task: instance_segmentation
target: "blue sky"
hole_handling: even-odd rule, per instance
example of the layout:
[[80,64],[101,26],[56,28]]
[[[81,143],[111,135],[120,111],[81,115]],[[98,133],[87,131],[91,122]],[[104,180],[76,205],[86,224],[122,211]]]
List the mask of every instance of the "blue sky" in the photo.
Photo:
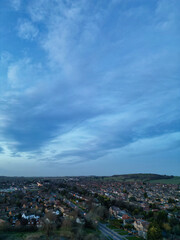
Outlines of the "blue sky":
[[0,0],[0,7],[0,140],[0,175],[34,176],[81,175],[108,175],[126,173],[148,172],[179,175],[180,171],[180,71],[180,31],[178,31],[180,19],[180,0],[113,0],[109,1],[105,0],[92,1],[82,0],[73,1],[69,0]]

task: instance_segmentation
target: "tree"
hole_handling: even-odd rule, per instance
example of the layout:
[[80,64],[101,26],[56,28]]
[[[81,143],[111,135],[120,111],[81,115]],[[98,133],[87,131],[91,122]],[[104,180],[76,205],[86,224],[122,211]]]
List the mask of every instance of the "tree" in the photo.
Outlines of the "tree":
[[134,226],[131,224],[126,224],[125,227],[126,229],[131,230],[129,229],[134,229]]
[[89,234],[83,239],[88,240],[97,240],[101,239],[103,240],[106,238],[102,236],[99,238],[100,237],[95,234],[95,233],[91,233]]
[[148,230],[147,235],[147,239],[150,240],[160,240],[162,239],[162,235],[160,227],[159,228],[158,224],[152,223],[154,224],[150,224]]
[[131,202],[136,201],[136,198],[133,196],[129,198],[130,203]]
[[84,240],[84,232],[82,228],[83,227],[79,227],[77,230],[76,235],[76,239],[80,240]]
[[104,220],[108,218],[109,217],[109,213],[107,208],[102,206],[98,206],[100,207],[97,207],[96,212],[97,216],[101,219]]
[[149,207],[149,208],[153,209],[157,209],[157,207],[155,203],[151,204],[150,202]]
[[64,219],[64,220],[62,224],[62,229],[69,230],[71,231],[72,229],[72,221],[68,218]]
[[28,224],[28,220],[24,218],[20,218],[22,219],[19,221],[21,221],[21,225],[24,226],[26,226]]
[[149,211],[147,215],[148,218],[153,218],[154,214],[154,212],[150,211]]
[[133,212],[133,215],[138,215],[139,213],[139,209],[136,208]]
[[163,228],[166,232],[170,232],[171,228],[170,224],[168,223],[163,223]]
[[51,212],[47,212],[44,217],[43,222],[43,230],[45,231],[47,239],[49,239],[50,235],[52,235],[53,231],[55,228],[55,224],[56,216]]
[[148,196],[146,192],[144,194],[144,198],[147,198]]
[[173,217],[169,219],[169,224],[170,222],[171,227],[178,225],[179,222],[178,219],[177,219],[174,217]]
[[179,224],[175,226],[174,226],[172,230],[173,233],[176,237],[176,235],[180,236],[180,224]]
[[158,212],[157,217],[157,221],[160,227],[162,227],[163,223],[167,222],[168,220],[167,214],[168,216],[167,212],[163,211],[159,211],[161,212]]
[[0,223],[0,231],[7,230],[10,225],[9,223],[2,220]]
[[176,203],[176,201],[174,199],[170,198],[168,199],[168,203]]

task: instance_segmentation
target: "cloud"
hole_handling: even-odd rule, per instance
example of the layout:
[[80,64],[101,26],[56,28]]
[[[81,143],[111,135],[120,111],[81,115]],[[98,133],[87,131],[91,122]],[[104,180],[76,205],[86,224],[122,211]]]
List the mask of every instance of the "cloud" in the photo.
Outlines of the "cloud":
[[[29,90],[24,93],[20,92],[15,95],[8,96],[8,101],[6,97],[6,107],[5,114],[8,115],[8,121],[6,121],[6,126],[3,131],[3,135],[7,138],[16,140],[17,144],[14,145],[18,151],[29,151],[38,149],[45,143],[52,140],[54,137],[67,131],[77,124],[90,117],[97,113],[97,109],[89,109],[87,105],[84,106],[78,103],[79,99],[76,99],[76,95],[70,89],[66,91],[60,89],[61,85],[59,87],[56,81],[56,85],[51,88],[48,88],[48,84],[44,86],[40,84],[39,87]],[[41,89],[41,92],[38,90]]]
[[10,0],[11,5],[14,10],[17,11],[20,9],[21,5],[21,0]]
[[[158,4],[150,3],[142,4],[119,1],[109,3],[105,1],[94,2],[72,1],[30,1],[27,7],[28,15],[23,18],[32,20],[18,20],[18,36],[23,39],[35,41],[21,41],[24,45],[20,50],[24,48],[28,51],[9,63],[7,72],[8,90],[3,96],[2,106],[6,106],[0,112],[2,120],[0,129],[1,137],[7,145],[12,155],[23,154],[26,159],[33,158],[46,162],[63,163],[77,163],[104,158],[116,151],[120,152],[129,146],[138,146],[137,154],[144,153],[143,148],[154,150],[151,146],[153,141],[161,143],[156,150],[161,151],[166,144],[165,149],[174,148],[176,142],[171,135],[179,131],[179,107],[176,103],[180,101],[178,53],[173,41],[179,36],[177,32],[168,27],[165,32],[157,27],[169,20],[172,27],[176,25],[175,17],[169,17],[167,1],[158,1]],[[170,139],[168,143],[162,142],[164,137]],[[131,151],[136,155],[136,149]]]
[[35,1],[37,0],[32,0],[28,5],[27,9],[31,18],[33,22],[42,22],[46,19],[47,22],[48,18],[52,12],[54,13],[58,11],[57,5],[61,5],[62,6],[64,5],[63,1],[58,2],[54,0],[51,1],[47,0],[43,0]]
[[34,40],[37,36],[39,31],[38,28],[33,25],[33,23],[27,20],[20,20],[18,26],[18,36],[23,39],[28,40]]
[[12,65],[9,67],[8,74],[8,78],[9,82],[13,85],[18,81],[18,77],[19,67],[18,65]]
[[178,31],[178,23],[180,19],[179,15],[180,5],[179,1],[175,0],[170,1],[166,0],[160,0],[162,1],[158,1],[156,11],[155,10],[156,16],[157,26],[158,30],[167,31]]
[[37,83],[37,80],[42,69],[42,67],[41,63],[32,63],[31,59],[29,58],[24,58],[18,61],[12,62],[8,65],[7,80],[11,87],[14,88],[19,89],[17,88],[24,89],[28,89],[28,88],[33,86],[34,83]]
[[0,147],[0,153],[3,153],[3,149],[4,148]]
[[0,57],[0,61],[2,65],[5,65],[9,63],[10,61],[11,59],[12,61],[12,56],[9,52],[5,51],[1,53]]
[[160,152],[163,153],[173,150],[174,151],[175,149],[179,149],[180,137],[180,132],[171,132],[173,133],[163,134],[162,135],[149,138],[143,138],[131,144],[130,144],[122,149],[122,152],[129,152],[132,157],[135,156],[139,156],[154,155]]

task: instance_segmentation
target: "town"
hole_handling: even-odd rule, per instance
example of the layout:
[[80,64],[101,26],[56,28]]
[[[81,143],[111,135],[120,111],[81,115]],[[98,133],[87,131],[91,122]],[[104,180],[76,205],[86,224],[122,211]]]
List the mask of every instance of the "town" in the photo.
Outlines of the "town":
[[[115,178],[81,177],[55,177],[53,178],[2,178],[0,184],[0,239],[7,240],[9,235],[17,236],[11,239],[39,240],[42,239],[76,239],[83,240],[114,239],[118,240],[167,239],[172,239],[176,240],[180,239],[180,184],[175,184],[153,183],[146,181],[119,181]],[[21,239],[20,232],[23,237]]]

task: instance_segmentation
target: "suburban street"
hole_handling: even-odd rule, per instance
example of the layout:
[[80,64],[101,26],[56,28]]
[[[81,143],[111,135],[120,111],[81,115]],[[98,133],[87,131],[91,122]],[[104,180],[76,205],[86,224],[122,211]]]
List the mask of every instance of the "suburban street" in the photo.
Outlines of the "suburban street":
[[[106,226],[106,225],[99,222],[98,225],[98,227],[102,234],[106,236],[106,237],[110,237],[111,239],[118,240],[125,240],[127,239],[123,236],[121,236],[116,232]],[[76,205],[70,201],[64,198],[64,202],[66,202],[71,208],[75,209],[79,209],[81,215],[84,217],[86,213]]]
[[98,225],[99,229],[102,233],[102,234],[115,240],[125,240],[126,238],[122,236],[121,236],[117,233],[106,226],[105,224],[99,223]]

